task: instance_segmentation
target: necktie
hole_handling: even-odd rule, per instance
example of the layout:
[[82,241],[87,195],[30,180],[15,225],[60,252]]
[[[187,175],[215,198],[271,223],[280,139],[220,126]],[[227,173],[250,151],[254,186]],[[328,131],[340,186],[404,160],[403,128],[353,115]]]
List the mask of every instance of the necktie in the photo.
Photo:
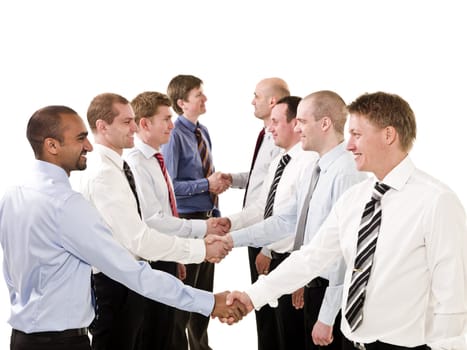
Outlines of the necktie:
[[[257,138],[257,142],[256,143],[252,161],[249,174],[249,177],[251,176],[251,173],[254,167],[255,162],[259,152],[259,150],[263,141],[265,133],[265,129],[263,128],[262,128]],[[243,207],[245,206],[247,195],[250,179],[248,177],[248,181],[245,190],[243,201]]]
[[291,158],[289,154],[285,154],[281,159],[277,167],[272,184],[271,184],[266,203],[264,214],[264,219],[265,219],[271,216],[273,212],[273,208],[275,197],[276,192],[278,184],[279,183],[283,172],[286,166]]
[[124,173],[127,179],[130,186],[131,190],[134,194],[137,205],[138,213],[141,217],[141,211],[138,197],[137,195],[135,181],[134,176],[127,162],[123,160],[123,167]]
[[174,192],[168,177],[168,173],[165,164],[163,156],[161,153],[157,153],[156,152],[155,157],[158,161],[163,175],[168,189],[169,199],[172,215],[178,217],[178,214]]
[[381,220],[382,215],[381,206],[381,197],[391,188],[383,183],[376,182],[371,199],[366,205],[362,217],[358,233],[357,251],[350,285],[348,295],[345,316],[349,324],[352,331],[358,328],[362,322],[363,318],[363,308],[366,292],[366,287],[370,276]]
[[313,193],[316,187],[320,174],[321,169],[317,164],[314,169],[311,177],[310,186],[306,195],[300,215],[297,226],[296,234],[294,243],[293,250],[298,250],[303,244],[306,224],[309,208],[310,201]]
[[[205,178],[208,178],[214,171],[211,157],[206,143],[202,135],[201,130],[198,126],[195,130],[195,133],[198,145],[198,149],[200,156],[203,170]],[[215,193],[210,193],[211,199],[213,203],[214,207],[218,207],[218,197]]]

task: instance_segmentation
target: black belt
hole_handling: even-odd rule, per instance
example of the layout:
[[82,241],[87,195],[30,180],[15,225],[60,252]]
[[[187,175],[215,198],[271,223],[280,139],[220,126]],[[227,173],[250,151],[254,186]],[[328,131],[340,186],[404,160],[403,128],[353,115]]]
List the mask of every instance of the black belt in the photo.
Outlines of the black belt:
[[386,349],[391,350],[427,350],[431,349],[426,345],[423,345],[415,347],[407,347],[390,344],[378,341],[374,341],[376,342],[368,343],[352,342],[355,348],[355,349],[362,350],[382,349],[382,350]]
[[279,253],[274,251],[271,251],[271,258],[275,260],[278,259],[284,259],[286,258],[291,254],[287,252],[283,253]]
[[306,285],[307,288],[311,288],[326,287],[329,285],[329,281],[326,279],[319,277],[317,277],[308,283]]
[[50,331],[42,332],[26,333],[19,330],[13,329],[11,332],[17,336],[32,338],[42,339],[45,341],[50,340],[54,340],[72,337],[88,335],[88,328],[84,327],[86,328],[71,329],[60,331]]
[[205,219],[213,217],[213,214],[214,210],[210,210],[208,211],[204,211],[185,213],[179,213],[179,217],[185,218],[198,219]]

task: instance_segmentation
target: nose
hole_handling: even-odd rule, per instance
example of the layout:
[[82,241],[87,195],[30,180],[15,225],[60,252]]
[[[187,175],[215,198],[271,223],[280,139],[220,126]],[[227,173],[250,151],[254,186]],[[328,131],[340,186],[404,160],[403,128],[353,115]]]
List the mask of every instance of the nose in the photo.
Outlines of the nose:
[[93,149],[93,147],[91,143],[87,137],[84,142],[83,147],[86,152],[91,152]]
[[346,150],[349,151],[353,151],[355,148],[355,146],[353,142],[352,138],[350,138],[347,143]]
[[130,131],[134,132],[133,133],[137,131],[137,125],[134,119],[130,122]]

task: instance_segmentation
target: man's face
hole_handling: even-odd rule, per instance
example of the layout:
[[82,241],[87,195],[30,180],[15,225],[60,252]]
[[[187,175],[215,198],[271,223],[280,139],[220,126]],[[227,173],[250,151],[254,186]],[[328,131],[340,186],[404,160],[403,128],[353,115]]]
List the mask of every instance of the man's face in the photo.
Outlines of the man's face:
[[150,135],[150,142],[155,148],[159,148],[161,145],[166,144],[169,140],[171,132],[173,128],[172,116],[171,111],[169,106],[162,105],[157,108],[156,114],[149,118],[146,118],[148,123],[148,131]]
[[271,98],[267,96],[266,92],[266,88],[263,83],[259,83],[256,87],[253,99],[251,103],[254,107],[254,115],[258,118],[262,120],[269,118],[271,114],[272,105],[271,102]]
[[134,134],[137,129],[137,127],[133,110],[130,104],[115,103],[114,106],[118,113],[111,124],[107,124],[104,120],[105,130],[105,135],[106,145],[120,154],[122,154],[123,149],[134,147]]
[[365,171],[372,172],[378,176],[384,168],[384,163],[386,158],[384,129],[381,129],[375,126],[364,116],[357,114],[351,114],[349,121],[349,129],[350,137],[346,148],[353,153],[357,169],[360,171]]
[[64,127],[62,134],[63,142],[58,144],[59,149],[58,153],[59,165],[67,172],[68,176],[72,170],[84,170],[86,167],[86,153],[92,151],[92,146],[87,137],[88,133],[83,121],[77,114],[62,114],[61,122]]
[[300,134],[302,147],[305,150],[309,150],[319,152],[319,148],[321,141],[321,137],[322,133],[320,120],[315,120],[314,114],[313,101],[309,99],[307,99],[300,102],[297,109],[297,125],[295,131]]
[[191,89],[189,93],[186,101],[182,101],[183,105],[182,109],[185,115],[189,117],[198,117],[206,112],[206,108],[205,104],[207,100],[207,98],[204,94],[202,86]]
[[294,133],[295,121],[287,122],[287,104],[281,103],[274,106],[271,113],[271,121],[269,125],[269,130],[272,134],[274,141],[276,145],[285,149],[289,149],[293,143],[295,131]]

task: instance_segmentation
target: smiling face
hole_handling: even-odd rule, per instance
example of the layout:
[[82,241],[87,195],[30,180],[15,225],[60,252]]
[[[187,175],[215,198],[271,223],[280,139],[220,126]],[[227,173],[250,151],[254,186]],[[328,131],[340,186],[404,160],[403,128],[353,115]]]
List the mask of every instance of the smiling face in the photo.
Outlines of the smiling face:
[[276,145],[287,150],[296,144],[297,136],[294,130],[296,123],[294,119],[289,122],[287,120],[287,110],[288,106],[284,103],[279,103],[273,107],[271,114],[271,121],[268,129],[271,133],[273,137],[274,141]]
[[[69,175],[72,170],[84,170],[86,167],[86,153],[92,151],[92,146],[87,137],[88,133],[86,128],[81,118],[75,114],[63,114],[61,117],[61,124],[65,126],[62,130],[62,136],[63,142],[58,142],[58,140],[53,141],[56,148],[57,164],[63,168],[67,173]],[[46,145],[52,141],[45,140]]]
[[172,120],[172,115],[169,106],[161,105],[157,109],[156,114],[149,118],[145,118],[144,117],[148,133],[148,141],[154,148],[158,149],[161,145],[166,144],[169,140],[171,132],[174,126]]
[[384,178],[385,161],[387,156],[387,140],[385,128],[381,129],[374,125],[364,116],[357,114],[351,114],[349,121],[349,129],[350,137],[346,148],[353,153],[357,169],[360,171],[366,171],[374,173],[380,179]]
[[134,113],[130,104],[115,103],[113,107],[117,113],[111,124],[110,124],[103,120],[100,120],[98,128],[103,137],[99,139],[100,143],[112,149],[121,155],[124,148],[130,148],[134,146],[134,134],[137,129]]
[[308,151],[309,150],[313,151],[320,152],[321,137],[322,133],[321,128],[321,120],[316,120],[314,116],[313,101],[312,99],[304,99],[299,103],[297,111],[297,125],[295,129],[300,135],[301,144],[303,149]]

